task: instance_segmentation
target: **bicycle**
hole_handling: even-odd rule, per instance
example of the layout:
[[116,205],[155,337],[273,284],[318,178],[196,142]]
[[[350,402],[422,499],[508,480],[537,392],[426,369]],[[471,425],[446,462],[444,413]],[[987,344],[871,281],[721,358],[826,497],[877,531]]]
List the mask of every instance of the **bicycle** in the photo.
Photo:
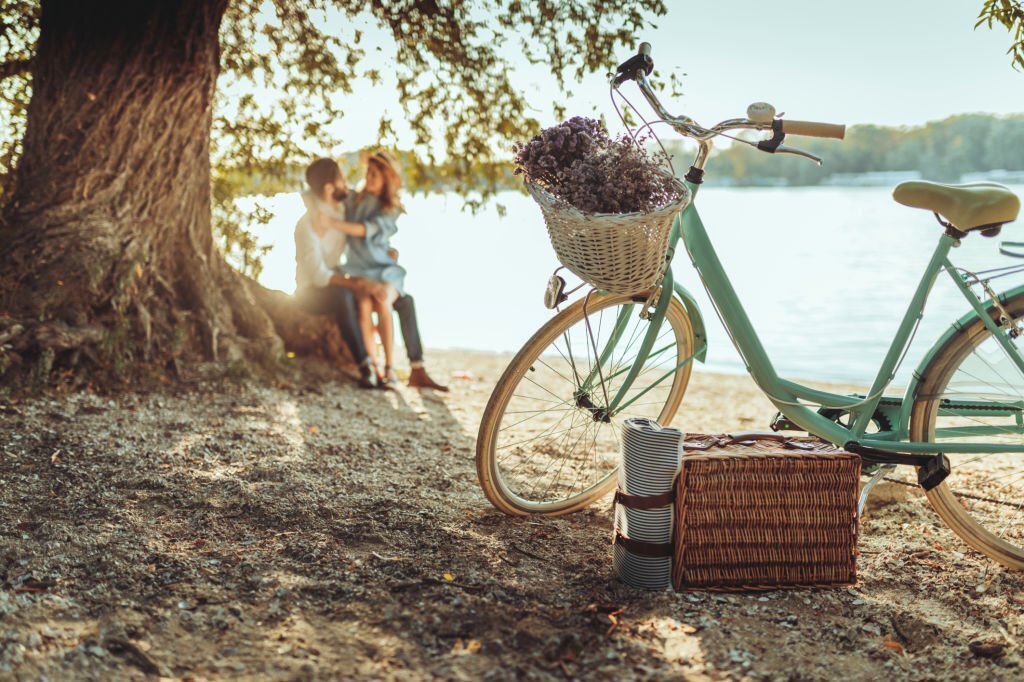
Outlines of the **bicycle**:
[[[1011,266],[974,274],[954,266],[949,253],[974,232],[993,237],[1019,214],[1020,201],[1009,189],[989,183],[959,186],[913,181],[896,186],[893,197],[902,204],[932,211],[944,230],[867,395],[840,395],[779,377],[721,264],[695,205],[714,137],[740,130],[771,132],[771,138],[757,142],[733,138],[769,153],[790,153],[821,162],[815,155],[782,144],[786,135],[843,138],[845,126],[778,118],[770,107],[753,104],[746,118],[730,118],[706,129],[687,116],[671,116],[661,103],[647,77],[653,65],[646,42],[637,56],[621,65],[611,81],[612,89],[633,80],[659,119],[679,134],[696,141],[698,150],[684,181],[693,198],[673,222],[663,280],[655,289],[625,296],[594,291],[557,313],[528,340],[504,371],[488,402],[479,429],[476,458],[479,481],[488,499],[504,513],[557,515],[579,510],[609,492],[616,480],[620,421],[642,415],[669,425],[682,401],[695,360],[703,361],[708,347],[703,318],[692,295],[674,280],[670,263],[681,241],[751,377],[779,411],[772,429],[801,430],[860,455],[866,463],[877,467],[861,494],[861,509],[872,487],[901,466],[917,469],[917,480],[937,513],[966,543],[1010,568],[1024,569],[1024,355],[1020,346],[1024,325],[1024,285],[996,294],[989,283],[996,277],[1024,271],[1024,266]],[[969,310],[924,354],[902,396],[885,395],[916,331],[928,295],[942,271],[948,274],[969,303]]]

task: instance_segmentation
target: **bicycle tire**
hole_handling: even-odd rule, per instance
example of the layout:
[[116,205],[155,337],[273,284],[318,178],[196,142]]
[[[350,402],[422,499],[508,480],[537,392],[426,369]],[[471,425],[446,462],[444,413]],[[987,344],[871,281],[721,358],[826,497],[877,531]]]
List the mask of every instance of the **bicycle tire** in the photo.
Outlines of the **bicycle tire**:
[[[950,455],[951,473],[947,480],[926,494],[930,503],[947,525],[970,546],[1009,568],[1024,570],[1024,483],[1024,455],[992,455]],[[909,425],[909,434],[912,441],[936,442],[940,419],[946,433],[953,434],[958,427],[983,425],[1000,428],[1000,416],[968,418],[948,415],[950,403],[946,403],[947,415],[939,414],[944,401],[969,400],[968,386],[984,384],[981,390],[1024,400],[1024,375],[1014,366],[1009,377],[1001,376],[1007,387],[987,375],[997,368],[992,363],[996,351],[1009,358],[978,316],[946,341],[930,361],[916,390]],[[1014,319],[1024,315],[1024,294],[1018,294],[1009,299],[1003,306]],[[990,437],[1024,442],[1020,429],[1007,423],[1005,435],[995,434]],[[1009,478],[1005,485],[996,488],[996,481]],[[997,320],[999,314],[994,307],[988,313]],[[985,374],[980,376],[975,364],[984,368]],[[974,441],[978,437],[965,435],[959,437]],[[1024,344],[1024,336],[1016,344]]]
[[[572,328],[584,322],[584,300],[580,300],[563,310],[541,327],[525,344],[509,364],[492,392],[481,421],[477,442],[476,459],[479,482],[486,496],[496,508],[509,515],[561,515],[582,509],[608,492],[616,483],[618,452],[608,453],[606,437],[599,446],[597,433],[602,427],[595,427],[592,446],[593,465],[598,472],[584,476],[578,473],[571,484],[555,487],[558,492],[546,496],[529,495],[521,488],[532,482],[535,488],[540,474],[524,473],[521,481],[514,481],[498,453],[502,431],[515,427],[523,430],[522,423],[510,423],[508,407],[514,398],[519,405],[522,394],[516,394],[527,381],[542,385],[533,376],[523,379],[529,371],[536,375],[538,366],[550,367],[551,363],[542,359],[558,357],[549,350],[558,347],[559,338],[568,345]],[[680,361],[693,355],[694,337],[688,313],[682,303],[673,295],[658,335],[659,344],[667,349],[673,343],[676,369],[670,380],[665,374],[661,384],[669,384],[668,390],[653,387],[666,397],[653,400],[660,406],[642,411],[664,425],[668,425],[675,416],[690,378],[692,360],[679,367]],[[556,372],[566,383],[565,389],[552,393],[561,403],[562,419],[572,412],[571,423],[576,425],[577,413],[584,433],[592,427],[586,421],[588,412],[596,424],[598,406],[582,407],[578,398],[563,392],[576,382],[565,377],[572,354],[562,352],[560,361],[565,372]],[[593,295],[586,307],[593,328],[607,324],[604,313],[620,306],[642,304],[648,298],[646,293],[634,295]],[[541,458],[559,457],[559,447],[551,448],[551,436],[549,432],[547,441],[530,447],[539,451],[543,445],[556,454],[544,453]],[[642,410],[638,409],[609,417],[608,425],[613,429],[619,428],[617,421]],[[632,388],[641,389],[643,376],[652,361],[649,357]],[[575,458],[581,468],[588,463],[578,454]],[[650,365],[665,370],[668,358],[662,356],[663,365]],[[619,373],[624,371],[626,360],[620,359]],[[672,333],[671,341],[666,340],[666,328]],[[570,456],[566,455],[559,466],[563,467]],[[634,313],[638,325],[646,324]],[[610,366],[616,368],[613,351]],[[541,428],[544,420],[531,428]]]

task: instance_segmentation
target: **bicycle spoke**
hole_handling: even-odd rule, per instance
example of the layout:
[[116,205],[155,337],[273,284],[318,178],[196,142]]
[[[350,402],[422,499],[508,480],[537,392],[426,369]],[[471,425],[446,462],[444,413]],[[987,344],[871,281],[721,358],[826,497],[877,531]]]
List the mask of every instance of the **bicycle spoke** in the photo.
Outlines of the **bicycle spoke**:
[[[524,423],[530,420],[547,413],[547,411],[540,411],[533,415],[513,424],[502,427],[498,432],[504,431]],[[556,411],[568,411],[574,408],[564,408]]]
[[[542,360],[543,359],[538,358],[538,362],[539,362],[556,374],[557,374],[568,382],[572,383],[572,380],[569,379]],[[578,389],[578,382],[576,386]]]
[[[576,440],[569,451],[567,456],[561,458],[558,470],[556,471],[555,475],[550,478],[547,486],[544,491],[545,496],[549,492],[552,486],[559,478],[562,471],[569,460],[571,455],[580,441],[588,432],[593,422],[591,424],[584,425],[582,433],[576,438]],[[566,437],[566,442],[569,440]]]
[[512,396],[526,400],[549,403],[556,405],[564,405],[572,407],[576,406],[564,400],[553,400],[532,396],[527,396],[519,394],[512,394]]
[[554,393],[550,390],[542,386],[531,378],[527,376],[523,378],[525,379],[539,388],[540,388],[561,402],[561,404],[571,405],[573,404],[561,399]]
[[[537,448],[532,448],[529,456],[524,459],[520,459],[519,463],[514,466],[511,472],[513,473],[521,467],[529,463],[538,452]],[[569,432],[575,428],[575,413],[571,413],[570,425],[567,429],[546,435],[549,439],[555,436]],[[543,436],[538,436],[538,437],[525,442],[520,445],[538,440]]]

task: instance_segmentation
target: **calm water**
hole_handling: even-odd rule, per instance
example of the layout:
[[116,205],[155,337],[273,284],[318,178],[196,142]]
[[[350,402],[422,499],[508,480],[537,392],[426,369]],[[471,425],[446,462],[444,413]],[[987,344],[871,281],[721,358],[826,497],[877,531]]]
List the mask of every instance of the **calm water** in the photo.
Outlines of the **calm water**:
[[[895,204],[888,188],[708,188],[699,194],[700,211],[724,266],[780,374],[793,378],[864,382],[872,380],[942,230],[929,213]],[[476,215],[461,211],[462,201],[454,196],[410,197],[394,243],[408,272],[407,288],[416,298],[426,347],[514,351],[552,314],[541,305],[546,280],[558,264],[547,238],[539,210],[527,196],[509,193],[499,197],[508,214],[500,218],[494,206]],[[273,245],[260,280],[266,287],[294,291],[294,259],[293,226],[303,208],[297,192],[263,200],[277,218],[259,231],[260,242]],[[926,307],[925,316],[899,377],[905,378],[929,346],[967,309],[967,303],[943,274]],[[698,299],[710,332],[708,367],[716,371],[743,372],[743,367],[684,252],[677,253],[675,275]],[[953,263],[973,270],[1019,263],[997,253],[1000,240],[1024,241],[1024,228],[1014,222],[995,240],[972,235],[953,254]],[[1024,282],[1020,275],[996,280],[997,290]]]

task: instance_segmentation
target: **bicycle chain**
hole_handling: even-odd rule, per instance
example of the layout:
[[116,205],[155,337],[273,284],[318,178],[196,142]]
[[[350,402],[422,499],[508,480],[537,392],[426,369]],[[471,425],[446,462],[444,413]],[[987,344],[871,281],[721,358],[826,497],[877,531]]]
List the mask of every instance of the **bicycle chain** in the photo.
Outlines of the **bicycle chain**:
[[940,405],[940,409],[953,409],[957,408],[968,409],[978,411],[1002,411],[1015,409],[1018,411],[1024,411],[1024,408],[1014,408],[1013,406],[1005,405],[1001,406],[991,405],[977,405],[950,403],[944,403]]

